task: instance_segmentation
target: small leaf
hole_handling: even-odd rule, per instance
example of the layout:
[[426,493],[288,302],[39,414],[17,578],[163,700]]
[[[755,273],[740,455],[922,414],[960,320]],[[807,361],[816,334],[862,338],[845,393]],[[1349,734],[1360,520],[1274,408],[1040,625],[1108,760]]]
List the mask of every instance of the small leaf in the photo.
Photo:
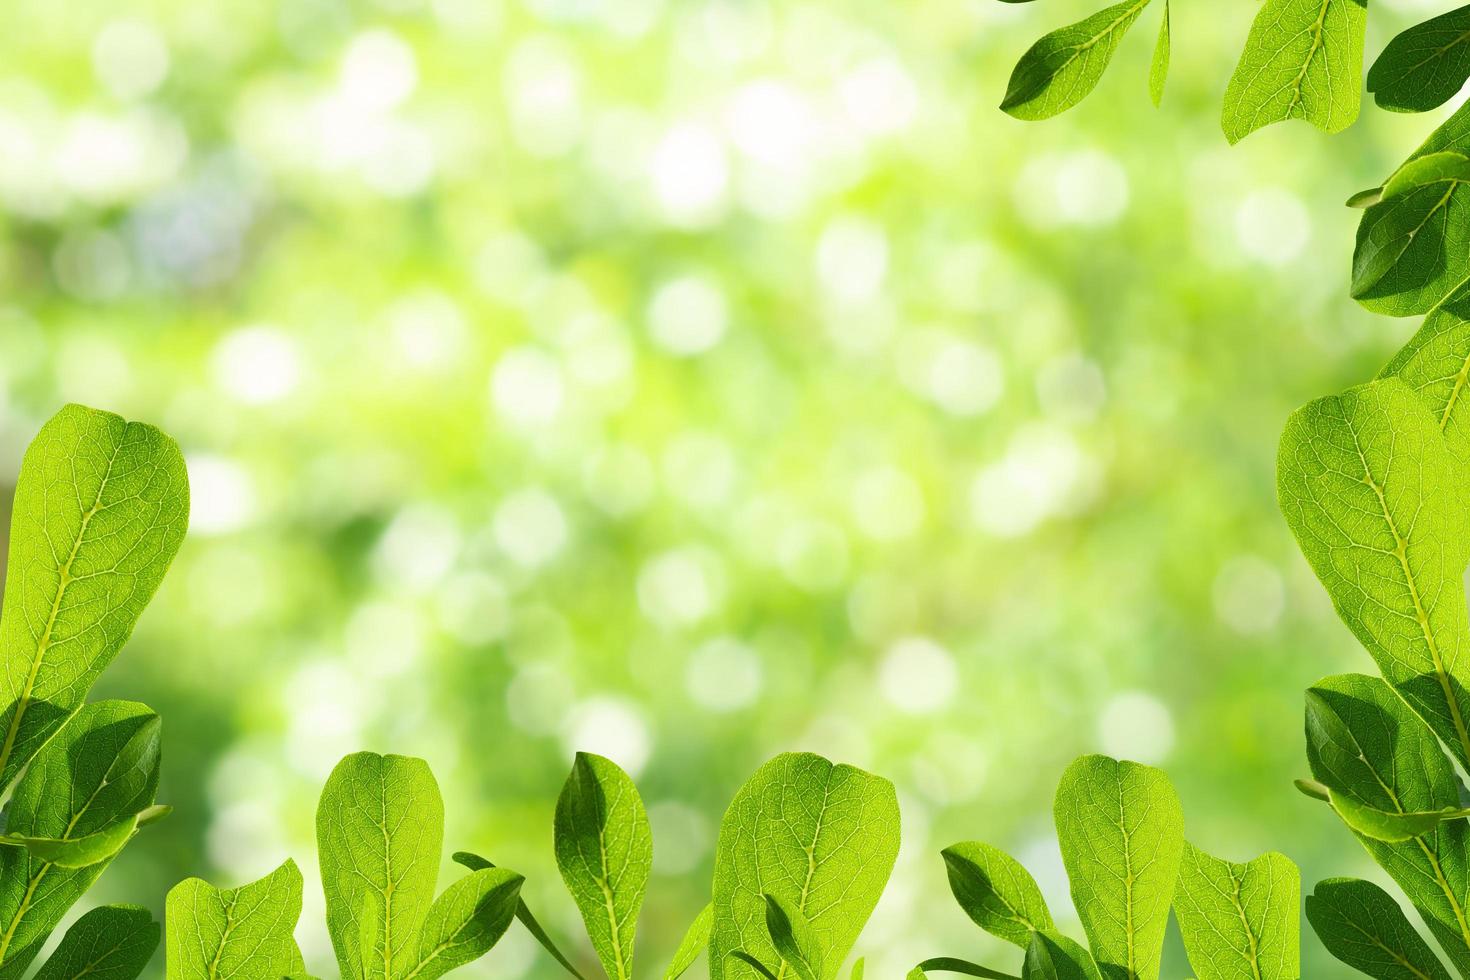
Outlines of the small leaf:
[[125,818],[90,834],[69,838],[38,837],[10,834],[0,835],[0,846],[25,848],[37,860],[53,864],[61,868],[76,869],[83,868],[109,860],[119,853],[137,830],[137,816]]
[[1345,206],[1356,209],[1365,209],[1377,203],[1382,199],[1383,187],[1379,186],[1354,193],[1345,202]]
[[[525,928],[556,961],[565,970],[577,980],[584,980],[583,976],[560,950],[535,917],[522,898],[518,898],[515,915]],[[458,851],[451,856],[454,861],[474,871],[495,868],[495,864],[477,854],[466,851]]]
[[1235,864],[1214,857],[1186,842],[1173,906],[1190,963],[1199,980],[1296,980],[1300,975],[1300,936],[1299,931],[1300,875],[1295,865],[1281,853],[1266,853],[1245,864]]
[[1450,975],[1405,916],[1397,901],[1376,885],[1366,881],[1348,878],[1334,878],[1319,882],[1305,904],[1307,918],[1323,945],[1340,961],[1370,977],[1380,980],[1450,980]]
[[863,980],[865,969],[865,959],[860,957],[854,962],[850,976],[850,980]]
[[791,968],[799,980],[825,980],[820,948],[805,915],[792,904],[768,893],[764,897],[766,904],[765,922],[773,945],[782,961]]
[[822,963],[844,963],[883,890],[898,854],[899,816],[895,789],[886,779],[807,753],[780,754],[757,770],[734,797],[721,823],[715,859],[710,957],[711,980],[722,980],[729,973],[737,980],[750,974],[748,968],[728,961],[730,952],[738,949],[769,963],[776,955],[764,922],[765,902],[752,883],[792,904],[808,918],[821,944]]
[[128,905],[109,905],[92,909],[73,923],[56,949],[35,976],[34,980],[131,980],[140,975],[151,959],[161,939],[161,927],[144,908]]
[[434,897],[443,833],[443,805],[436,781],[424,760],[362,752],[345,757],[333,770],[323,789],[317,812],[317,840],[328,928],[343,976],[368,980],[393,980],[417,963],[417,936]]
[[1184,845],[1182,809],[1167,775],[1152,767],[1091,754],[1077,759],[1064,773],[1056,795],[1054,813],[1063,860],[1070,879],[1073,900],[1099,966],[1108,971],[1122,970],[1130,977],[1157,980],[1166,926]]
[[474,871],[450,885],[430,906],[418,936],[416,964],[400,976],[405,980],[434,980],[449,971],[477,959],[494,947],[514,919],[523,877],[501,868]]
[[1014,69],[1000,108],[1017,119],[1038,120],[1054,116],[1076,105],[1097,85],[1122,38],[1150,0],[1124,0],[1076,23],[1049,33],[1036,42],[1022,57]]
[[1350,828],[1367,837],[1384,842],[1399,842],[1412,840],[1430,833],[1446,820],[1463,819],[1470,815],[1470,809],[1451,807],[1426,811],[1389,811],[1366,805],[1349,796],[1329,791],[1333,808]]
[[1268,124],[1295,118],[1304,119],[1330,134],[1343,130],[1357,118],[1359,111],[1365,24],[1365,0],[1265,0],[1254,20],[1242,55],[1227,88],[1221,126],[1231,144]]
[[1303,794],[1311,798],[1330,803],[1331,797],[1329,788],[1315,780],[1298,778],[1293,781],[1294,786]]
[[[664,980],[677,980],[693,963],[707,947],[710,933],[713,912],[712,905],[707,903],[693,921],[680,943],[664,976]],[[862,958],[854,966],[854,976],[851,980],[862,980]]]
[[969,917],[983,929],[1024,949],[1030,944],[1032,931],[1053,928],[1053,922],[1039,888],[1034,879],[1019,862],[997,849],[979,842],[961,842],[942,851],[951,888],[956,900]]
[[166,904],[166,980],[208,980],[215,977],[257,977],[288,976],[302,971],[302,958],[292,935],[301,912],[303,878],[293,861],[289,860],[260,880],[233,889],[221,890],[198,878],[186,879],[168,893]]
[[1149,77],[1149,90],[1153,104],[1157,107],[1161,104],[1169,68],[1171,48],[1169,0],[1165,0],[1163,16],[1151,63]]
[[1422,112],[1437,108],[1456,95],[1470,76],[1470,5],[1437,16],[1403,31],[1389,42],[1368,72],[1367,87],[1380,107],[1401,112]]
[[936,957],[923,961],[914,968],[926,976],[928,972],[947,972],[983,978],[987,980],[1018,980],[1012,974],[1008,974],[962,959],[950,957]]
[[1402,196],[1412,190],[1437,184],[1456,184],[1470,182],[1470,158],[1461,153],[1450,151],[1440,151],[1413,158],[1401,166],[1382,187],[1381,200],[1386,201]]
[[1084,947],[1067,937],[1052,930],[1042,930],[1034,933],[1027,948],[1023,969],[1023,980],[1103,980],[1103,975],[1093,957]]
[[587,753],[578,753],[556,806],[554,836],[556,860],[562,877],[581,914],[589,936],[608,976],[618,980],[630,980],[637,922],[652,864],[652,839],[646,811],[631,778],[609,759]]

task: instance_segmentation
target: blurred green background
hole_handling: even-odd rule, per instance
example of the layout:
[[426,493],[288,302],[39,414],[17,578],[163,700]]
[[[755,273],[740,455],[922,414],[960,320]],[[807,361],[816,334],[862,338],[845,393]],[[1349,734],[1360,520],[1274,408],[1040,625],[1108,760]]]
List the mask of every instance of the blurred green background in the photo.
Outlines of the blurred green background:
[[[1159,8],[1145,14],[1094,97],[1060,120],[1022,125],[995,110],[1012,62],[1040,33],[1090,13],[1096,3],[696,0],[240,0],[101,3],[10,0],[0,48],[0,471],[9,484],[34,429],[67,399],[160,423],[184,445],[194,490],[192,532],[163,589],[97,694],[144,699],[165,715],[167,825],[138,839],[90,898],[161,904],[169,885],[194,873],[231,886],[294,856],[310,883],[300,936],[315,973],[334,975],[315,878],[313,815],[319,784],[341,754],[363,747],[429,758],[449,804],[447,848],[473,847],[530,876],[526,895],[561,938],[579,935],[550,854],[550,813],[574,748],[606,753],[636,775],[654,820],[656,871],[640,937],[641,970],[655,976],[704,896],[721,809],[750,769],[778,750],[810,748],[888,775],[901,790],[905,842],[891,886],[862,941],[871,976],[895,977],[922,956],[944,953],[1019,964],[970,925],[948,895],[937,850],[971,837],[1008,847],[1035,871],[1055,909],[1068,906],[1049,810],[1056,779],[1073,755],[1096,750],[1165,765],[1181,791],[1193,840],[1234,860],[1278,848],[1302,864],[1306,885],[1329,874],[1377,874],[1337,820],[1290,788],[1303,771],[1301,689],[1325,672],[1371,667],[1299,557],[1273,504],[1275,440],[1288,411],[1308,398],[1367,379],[1416,326],[1364,314],[1345,295],[1356,214],[1340,202],[1381,178],[1436,121],[1373,111],[1338,138],[1284,124],[1228,148],[1218,130],[1218,102],[1256,5],[1245,0],[1174,4],[1174,70],[1161,112],[1148,106],[1145,79]],[[512,979],[555,975],[520,931],[465,974]],[[1440,3],[1375,7],[1368,51]],[[1304,934],[1306,976],[1344,976]],[[1174,942],[1165,976],[1188,970]]]

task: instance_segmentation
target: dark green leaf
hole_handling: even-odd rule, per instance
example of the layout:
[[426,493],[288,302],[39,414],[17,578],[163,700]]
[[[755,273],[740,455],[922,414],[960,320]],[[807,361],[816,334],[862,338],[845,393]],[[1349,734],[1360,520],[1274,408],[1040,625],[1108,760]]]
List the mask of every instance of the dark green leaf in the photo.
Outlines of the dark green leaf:
[[1054,116],[1076,105],[1097,85],[1121,40],[1147,4],[1149,0],[1124,0],[1076,23],[1049,33],[1036,42],[1022,57],[1013,71],[1000,109],[1019,119],[1038,120]]
[[1380,107],[1401,112],[1423,112],[1440,106],[1458,93],[1470,75],[1470,5],[1445,13],[1405,30],[1391,40],[1370,69],[1367,78],[1367,87]]
[[1306,916],[1324,946],[1342,962],[1376,980],[1450,980],[1450,975],[1404,915],[1397,902],[1379,887],[1369,882],[1350,878],[1335,878],[1320,882],[1306,901]]
[[947,848],[942,852],[951,889],[958,903],[975,923],[983,929],[1024,949],[1030,944],[1032,931],[1053,928],[1053,922],[1040,891],[1031,875],[1015,860],[1000,850],[979,842],[963,842]]
[[131,980],[140,975],[151,959],[161,939],[161,927],[144,908],[128,905],[107,905],[90,910],[73,923],[56,949],[35,976],[35,980]]

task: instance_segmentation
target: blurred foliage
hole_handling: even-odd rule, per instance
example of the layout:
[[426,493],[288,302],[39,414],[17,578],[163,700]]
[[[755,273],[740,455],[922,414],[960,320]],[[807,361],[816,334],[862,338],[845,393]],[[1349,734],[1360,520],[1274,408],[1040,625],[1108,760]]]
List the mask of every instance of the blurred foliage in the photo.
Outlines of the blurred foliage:
[[[901,789],[905,841],[893,883],[859,946],[882,977],[931,954],[995,955],[946,895],[939,846],[972,837],[1014,850],[1037,873],[1054,909],[1069,907],[1049,811],[1058,774],[1075,754],[1097,750],[1164,765],[1181,791],[1192,841],[1234,861],[1273,847],[1301,862],[1305,880],[1370,870],[1360,847],[1289,783],[1303,772],[1302,689],[1325,672],[1368,666],[1290,542],[1273,500],[1275,440],[1293,406],[1371,376],[1414,326],[1359,311],[1345,291],[1356,216],[1340,202],[1377,181],[1440,119],[1375,113],[1333,139],[1293,122],[1229,148],[1217,128],[1220,94],[1253,12],[1251,3],[1174,5],[1175,68],[1160,112],[1144,108],[1150,39],[1131,37],[1093,99],[1060,121],[1023,125],[995,109],[1013,60],[1044,25],[1040,11],[982,0],[913,5],[745,0],[139,0],[110,5],[11,0],[0,60],[0,472],[14,474],[23,444],[64,399],[160,423],[185,446],[194,488],[193,533],[133,643],[99,692],[143,699],[164,714],[169,829],[132,846],[94,897],[152,903],[191,873],[234,886],[293,856],[314,883],[311,813],[326,772],[358,747],[427,757],[449,801],[448,846],[474,848],[528,875],[527,897],[561,936],[576,913],[558,894],[549,836],[554,799],[575,746],[610,755],[636,775],[653,817],[656,862],[642,941],[663,961],[706,894],[717,817],[745,774],[778,749],[809,748],[889,775]],[[502,978],[554,975],[517,931],[480,968]],[[1372,47],[1424,11],[1375,9]],[[302,932],[310,966],[328,968],[326,934]],[[1308,941],[1306,975],[1343,975]],[[308,887],[305,923],[321,922],[319,888]],[[1173,939],[1166,975],[1186,969]]]

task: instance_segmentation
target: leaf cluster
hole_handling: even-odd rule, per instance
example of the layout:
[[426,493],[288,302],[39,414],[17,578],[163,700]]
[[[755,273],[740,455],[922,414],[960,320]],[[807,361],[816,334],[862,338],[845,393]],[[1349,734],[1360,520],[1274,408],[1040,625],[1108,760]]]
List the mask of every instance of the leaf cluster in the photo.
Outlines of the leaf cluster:
[[[24,456],[15,492],[0,640],[0,793],[8,796],[0,842],[0,978],[23,976],[65,915],[137,832],[169,812],[155,803],[161,756],[161,719],[144,704],[112,699],[86,704],[88,690],[126,641],[182,543],[188,521],[188,485],[183,458],[174,442],[154,427],[71,404],[44,425]],[[144,908],[117,904],[93,909],[75,922],[35,976],[49,980],[95,975],[127,980],[140,974],[159,943],[161,929]]]
[[[721,825],[710,902],[697,914],[663,974],[675,980],[708,948],[715,980],[755,975],[773,980],[831,980],[857,939],[890,875],[898,848],[898,811],[895,790],[885,779],[809,754],[780,754],[758,770],[735,797]],[[588,971],[562,950],[519,895],[523,878],[468,850],[452,855],[468,872],[434,898],[442,845],[443,806],[435,780],[423,760],[358,752],[339,763],[323,790],[317,816],[318,847],[328,927],[342,977],[369,980],[432,980],[489,952],[516,919],[575,980],[587,980]],[[579,752],[557,801],[553,826],[554,857],[602,971],[609,980],[631,979],[637,924],[652,865],[652,835],[643,802],[631,778],[608,758]],[[234,889],[220,889],[195,878],[172,889],[167,902],[167,975],[170,980],[208,980],[228,976],[306,980],[303,958],[293,935],[302,907],[302,876],[290,860],[264,878]]]
[[[1470,636],[1463,574],[1470,561],[1470,422],[1463,403],[1470,372],[1470,292],[1463,284],[1430,314],[1412,339],[1372,382],[1308,404],[1292,416],[1282,437],[1278,466],[1279,503],[1305,557],[1327,590],[1340,617],[1376,661],[1381,676],[1350,674],[1326,677],[1307,691],[1305,728],[1311,779],[1298,782],[1303,792],[1328,804],[1404,894],[1441,949],[1455,975],[1470,976],[1470,832],[1462,776],[1470,762]],[[1445,978],[1452,975],[1386,892],[1365,880],[1335,879],[1319,883],[1306,904],[1308,919],[1326,947],[1338,958],[1371,977]]]
[[[1470,108],[1462,105],[1381,186],[1353,195],[1348,204],[1365,209],[1358,229],[1351,283],[1351,295],[1371,311],[1394,316],[1422,315],[1442,302],[1470,272]],[[1332,134],[1354,123],[1360,112],[1366,23],[1366,0],[1263,0],[1223,99],[1222,130],[1231,144],[1271,123],[1300,118]],[[1019,59],[1000,108],[1019,119],[1044,119],[1073,107],[1097,86],[1120,43],[1151,0],[1125,0],[1042,37]],[[1367,88],[1381,107],[1395,112],[1423,112],[1442,106],[1470,80],[1470,7],[1465,5],[1409,28],[1391,40],[1367,73]],[[1169,0],[1165,0],[1147,86],[1156,105],[1161,99],[1171,51]]]
[[[1056,829],[1074,903],[1088,941],[1087,947],[1059,932],[1036,881],[1018,861],[993,846],[976,841],[957,843],[942,852],[954,898],[978,927],[1024,950],[1021,980],[1158,980],[1166,927],[1172,909],[1198,980],[1295,980],[1299,975],[1299,872],[1289,858],[1270,852],[1241,865],[1214,857],[1185,840],[1181,803],[1162,770],[1094,754],[1077,759],[1062,775],[1054,806]],[[923,961],[909,974],[912,980],[940,971],[1001,980],[1015,980],[1014,975],[959,958],[941,957]]]

